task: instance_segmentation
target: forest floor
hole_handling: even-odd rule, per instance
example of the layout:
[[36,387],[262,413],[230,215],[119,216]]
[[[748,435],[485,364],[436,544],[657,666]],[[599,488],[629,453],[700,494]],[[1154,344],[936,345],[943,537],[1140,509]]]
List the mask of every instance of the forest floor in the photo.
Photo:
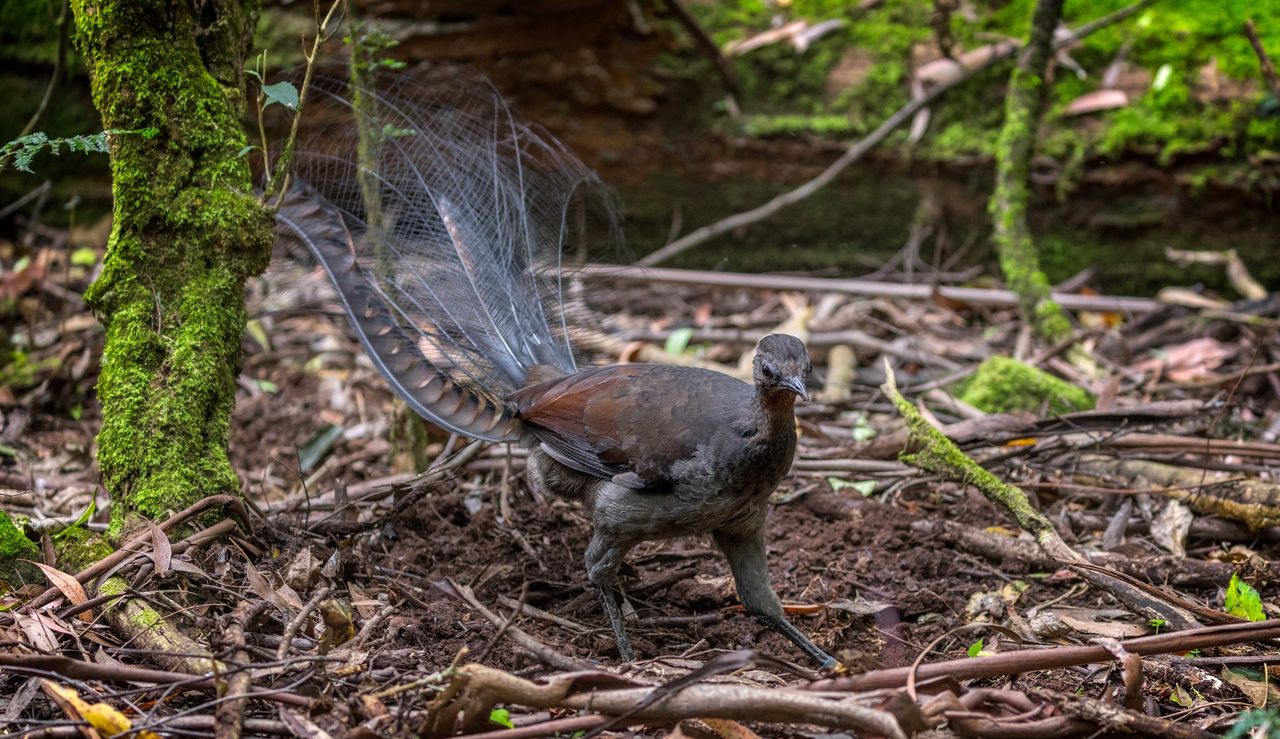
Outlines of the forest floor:
[[[935,295],[929,300],[587,280],[586,291],[606,330],[589,342],[592,362],[663,359],[736,369],[759,335],[777,329],[807,334],[816,365],[812,402],[799,407],[800,446],[794,471],[774,495],[767,532],[772,580],[797,626],[845,665],[821,684],[794,646],[741,613],[725,561],[706,541],[680,540],[639,546],[622,569],[637,662],[623,665],[582,565],[589,523],[576,503],[536,497],[527,484],[518,448],[466,445],[429,432],[416,455],[438,463],[434,476],[406,473],[418,433],[355,342],[325,285],[283,270],[255,282],[230,450],[253,513],[237,533],[117,570],[133,578],[133,591],[232,666],[246,661],[252,679],[244,735],[393,736],[448,734],[461,710],[467,731],[494,731],[512,739],[602,728],[614,692],[633,703],[651,687],[688,675],[694,685],[623,717],[613,729],[696,737],[804,736],[924,731],[1012,737],[1123,731],[1154,736],[1213,736],[1272,693],[1265,666],[1280,660],[1276,622],[1247,620],[1280,617],[1280,487],[1280,301],[1226,302],[1200,294],[1201,308],[1152,301],[1131,312],[1077,310],[1079,349],[1035,347],[1021,334],[1014,310]],[[100,415],[92,395],[103,334],[79,298],[94,268],[72,262],[65,232],[35,228],[28,270],[5,275],[0,288],[18,307],[9,329],[21,350],[0,388],[0,506],[47,535],[94,507],[86,526],[103,531],[108,507],[91,451]],[[73,619],[66,603],[95,597],[96,579],[39,611],[20,604],[50,585],[34,580],[0,596],[0,731],[79,736],[83,712],[38,692],[46,679],[118,709],[139,728],[204,736],[214,724],[215,694],[178,673],[167,687],[131,669],[168,665],[102,624],[100,602]],[[1070,546],[1095,566],[1124,574],[1181,625],[1103,591],[1079,569],[1051,557],[977,489],[899,462],[907,426],[881,390],[886,358],[903,393],[942,431],[992,473],[1022,488]],[[1093,392],[1096,408],[1051,414],[1048,397],[1029,410],[989,413],[955,399],[984,358],[1011,354]],[[830,384],[842,361],[835,345],[853,348],[858,372],[849,386]],[[1052,664],[1035,659],[1097,642],[1104,655]],[[1008,652],[1023,661],[978,677],[971,668]],[[902,670],[917,662],[942,666],[908,681]],[[1211,641],[1232,628],[1244,637]]]

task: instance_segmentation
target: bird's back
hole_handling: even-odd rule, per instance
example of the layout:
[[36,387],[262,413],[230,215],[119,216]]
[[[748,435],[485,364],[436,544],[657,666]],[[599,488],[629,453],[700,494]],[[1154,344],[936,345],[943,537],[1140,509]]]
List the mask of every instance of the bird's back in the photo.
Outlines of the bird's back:
[[771,488],[788,468],[794,448],[794,431],[772,440],[758,438],[755,393],[752,386],[719,372],[689,367],[635,364],[600,367],[524,388],[509,398],[527,429],[549,456],[573,470],[641,492],[670,492],[678,487],[698,488],[736,481],[742,462],[751,461],[763,473],[757,476]]

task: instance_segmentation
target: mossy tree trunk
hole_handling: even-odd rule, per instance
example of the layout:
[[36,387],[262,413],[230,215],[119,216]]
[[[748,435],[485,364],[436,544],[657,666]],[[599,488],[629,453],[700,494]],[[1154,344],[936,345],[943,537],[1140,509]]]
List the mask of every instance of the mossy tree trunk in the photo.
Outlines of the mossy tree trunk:
[[1031,31],[1027,44],[1020,53],[1009,83],[1003,127],[996,146],[996,184],[988,206],[994,222],[994,238],[1003,273],[1010,289],[1017,294],[1024,319],[1031,323],[1040,337],[1048,342],[1057,342],[1070,335],[1071,328],[1059,306],[1051,300],[1050,285],[1040,266],[1027,221],[1029,167],[1047,87],[1046,78],[1052,50],[1053,34],[1061,16],[1064,0],[1038,0],[1033,14]]
[[245,105],[244,64],[258,12],[257,0],[74,0],[75,36],[90,71],[93,98],[106,130],[159,128],[154,139],[131,135],[111,136],[110,149],[115,218],[101,275],[85,295],[107,330],[98,393],[104,415],[97,453],[104,483],[113,500],[112,538],[118,538],[127,520],[138,515],[157,520],[208,495],[241,490],[227,455],[228,428],[246,321],[243,292],[246,279],[266,267],[273,236],[273,217],[254,194],[247,159],[238,155],[246,141],[240,121]]

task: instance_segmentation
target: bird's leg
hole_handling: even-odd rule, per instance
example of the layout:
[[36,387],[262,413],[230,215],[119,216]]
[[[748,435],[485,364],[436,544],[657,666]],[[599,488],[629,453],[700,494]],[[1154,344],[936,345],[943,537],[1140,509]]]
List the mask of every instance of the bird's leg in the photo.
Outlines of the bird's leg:
[[594,534],[586,552],[586,562],[588,578],[597,588],[606,615],[614,632],[620,658],[624,661],[630,662],[635,659],[622,619],[621,609],[617,597],[616,583],[617,571],[626,553],[631,547],[617,544],[597,530]]
[[597,586],[597,590],[606,615],[614,632],[620,659],[625,662],[629,662],[635,659],[622,619],[621,609],[617,599],[617,592],[614,586]]
[[727,558],[731,568],[740,600],[747,611],[767,626],[786,637],[824,668],[830,668],[837,664],[835,660],[790,623],[786,618],[780,601],[770,584],[768,577],[763,530],[763,515],[758,525],[745,532],[718,531],[713,534],[714,541]]

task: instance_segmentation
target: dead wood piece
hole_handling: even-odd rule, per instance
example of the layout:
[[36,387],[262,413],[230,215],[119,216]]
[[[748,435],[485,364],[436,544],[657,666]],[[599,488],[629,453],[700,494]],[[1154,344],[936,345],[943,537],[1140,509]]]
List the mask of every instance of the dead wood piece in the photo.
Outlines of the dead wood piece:
[[[1064,564],[1047,556],[1031,542],[979,529],[952,521],[930,520],[913,522],[912,529],[926,538],[936,539],[963,551],[983,557],[996,563],[1007,562],[1021,562],[1030,570],[1051,571]],[[1235,570],[1232,565],[1222,562],[1198,560],[1168,556],[1132,557],[1110,552],[1090,552],[1086,555],[1091,562],[1150,583],[1164,583],[1176,588],[1196,588],[1222,586]]]
[[[1179,685],[1190,694],[1198,693],[1207,696],[1220,696],[1224,690],[1231,694],[1241,695],[1237,688],[1227,683],[1214,673],[1204,669],[1203,664],[1218,664],[1214,662],[1203,662],[1208,660],[1237,658],[1190,658],[1165,656],[1161,655],[1142,660],[1143,675],[1150,682]],[[1254,664],[1267,657],[1247,657],[1238,658],[1244,660],[1254,660]]]
[[[905,739],[905,735],[891,714],[855,703],[852,699],[836,700],[795,690],[758,688],[732,684],[696,684],[637,711],[631,717],[636,720],[678,720],[692,718],[726,718],[742,721],[819,725]],[[475,664],[460,667],[451,686],[459,686],[455,691],[446,690],[429,710],[428,724],[431,736],[446,736],[460,714],[464,731],[473,731],[487,725],[491,708],[501,705],[516,705],[537,708],[565,708],[611,715],[625,714],[644,701],[655,688],[594,689],[576,684],[583,675],[558,675],[541,684],[522,679],[503,671]]]
[[1148,715],[1087,696],[1060,693],[1032,687],[1031,692],[1045,700],[1056,704],[1068,715],[1094,723],[1101,732],[1114,732],[1128,735],[1147,736],[1163,739],[1211,739],[1217,735],[1195,727]]
[[[467,734],[467,739],[535,739],[546,736],[572,735],[597,728],[610,720],[608,717],[599,715],[584,715],[558,719],[554,719],[512,728],[472,734]],[[617,727],[622,728],[645,723],[641,719],[634,722],[625,722]]]
[[[1238,522],[1215,517],[1197,517],[1192,523],[1188,535],[1191,540],[1237,543],[1246,543],[1257,541],[1272,543],[1280,541],[1280,526],[1267,527],[1255,532],[1251,531],[1244,525]],[[1107,526],[1110,519],[1106,516],[1088,511],[1067,511],[1066,516],[1072,527],[1078,530],[1092,531],[1103,530]],[[1131,518],[1125,523],[1123,534],[1145,534],[1150,532],[1150,522],[1135,518]],[[1220,584],[1215,582],[1197,582],[1193,585],[1205,585]],[[1140,492],[1132,488],[1130,494]],[[1189,585],[1194,583],[1184,581],[1183,585]]]
[[1151,486],[1153,494],[1179,500],[1201,515],[1215,515],[1243,522],[1253,531],[1280,524],[1280,484],[1252,478],[1226,478],[1218,485],[1205,485],[1213,482],[1211,474],[1202,470],[1137,459],[1125,459],[1092,454],[1079,456],[1075,464],[1077,475],[1084,474],[1086,479],[1100,478],[1111,481],[1118,478],[1135,487]]
[[[1060,715],[1051,715],[1053,706],[1033,702],[1027,695],[1013,690],[986,688],[974,688],[966,691],[958,698],[950,691],[935,696],[923,707],[924,715],[946,720],[950,728],[962,735],[980,737],[987,739],[1038,739],[1045,737],[1076,736],[1089,727],[1088,723]],[[988,704],[1000,713],[986,713],[982,711]]]
[[1264,442],[1241,441],[1226,439],[1198,438],[1163,434],[1132,433],[1105,439],[1100,444],[1096,438],[1086,440],[1082,438],[1078,440],[1082,446],[1097,445],[1113,448],[1138,450],[1148,453],[1176,453],[1210,455],[1236,455],[1261,459],[1280,460],[1280,444]]

